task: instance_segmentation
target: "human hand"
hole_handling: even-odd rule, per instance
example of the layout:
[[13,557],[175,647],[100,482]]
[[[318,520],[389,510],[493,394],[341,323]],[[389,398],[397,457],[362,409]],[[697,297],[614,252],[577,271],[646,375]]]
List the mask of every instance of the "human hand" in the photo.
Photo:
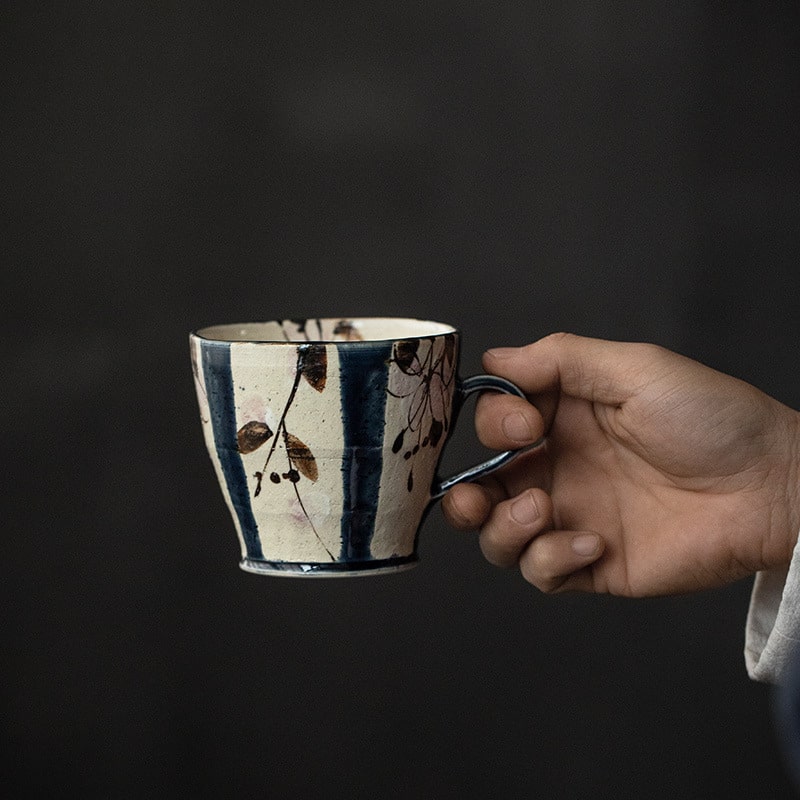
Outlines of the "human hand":
[[530,402],[508,395],[484,393],[476,405],[476,429],[483,444],[496,449],[515,449],[546,434],[545,446],[525,454],[480,483],[455,485],[443,499],[446,521],[460,530],[480,529],[480,546],[487,560],[499,566],[519,565],[525,579],[546,592],[573,590],[640,596],[676,593],[723,585],[761,570],[788,564],[800,529],[800,414],[744,382],[654,345],[610,342],[557,333],[527,346],[489,351],[484,357],[484,369],[514,382],[527,393]]

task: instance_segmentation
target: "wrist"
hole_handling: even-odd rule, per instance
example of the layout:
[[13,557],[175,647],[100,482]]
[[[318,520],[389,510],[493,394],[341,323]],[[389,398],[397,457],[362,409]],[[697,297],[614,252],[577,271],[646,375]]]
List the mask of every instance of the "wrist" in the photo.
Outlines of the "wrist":
[[778,406],[779,412],[773,416],[772,434],[768,447],[771,454],[769,469],[763,473],[765,493],[764,504],[769,507],[767,532],[762,542],[758,570],[784,569],[791,563],[800,530],[800,413],[783,406]]

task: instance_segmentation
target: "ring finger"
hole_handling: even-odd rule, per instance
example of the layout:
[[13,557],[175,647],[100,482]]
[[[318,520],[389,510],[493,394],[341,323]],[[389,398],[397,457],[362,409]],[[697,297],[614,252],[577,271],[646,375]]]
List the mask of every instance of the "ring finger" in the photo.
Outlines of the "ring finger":
[[482,552],[488,561],[497,566],[508,567],[516,565],[522,552],[535,537],[552,526],[552,504],[550,498],[543,490],[536,488],[528,488],[517,495],[496,505],[481,529],[479,541]]

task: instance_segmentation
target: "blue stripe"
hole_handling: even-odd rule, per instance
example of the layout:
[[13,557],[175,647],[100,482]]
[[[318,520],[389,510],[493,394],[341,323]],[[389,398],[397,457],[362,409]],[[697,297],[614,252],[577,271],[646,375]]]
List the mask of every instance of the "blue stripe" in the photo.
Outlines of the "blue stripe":
[[230,345],[226,343],[203,343],[201,344],[202,366],[209,406],[214,442],[228,490],[239,522],[247,553],[250,558],[263,559],[257,525],[252,510],[246,475],[238,449],[234,391],[231,367]]
[[341,527],[342,548],[341,560],[369,560],[371,556],[370,546],[374,531],[383,461],[383,448],[388,367],[392,352],[391,343],[383,344],[344,344],[338,347],[340,374],[342,417],[344,433],[343,476],[343,511]]

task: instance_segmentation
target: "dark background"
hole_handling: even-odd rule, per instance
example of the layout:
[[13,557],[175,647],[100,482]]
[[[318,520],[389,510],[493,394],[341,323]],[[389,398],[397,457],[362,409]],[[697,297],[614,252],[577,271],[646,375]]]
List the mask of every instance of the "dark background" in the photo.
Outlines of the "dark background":
[[[748,681],[741,652],[750,581],[690,597],[643,600],[542,596],[513,571],[499,571],[482,561],[474,535],[450,532],[437,509],[424,525],[421,566],[403,575],[339,582],[295,582],[240,573],[236,538],[204,448],[188,362],[187,331],[209,323],[285,317],[387,314],[441,319],[464,330],[463,375],[476,372],[486,347],[525,343],[557,329],[604,337],[655,341],[747,379],[791,406],[800,407],[798,368],[799,6],[737,3],[557,3],[185,4],[3,5],[3,196],[7,232],[2,241],[3,506],[0,788],[8,797],[312,797],[781,798],[793,796],[777,747],[769,688]],[[458,468],[479,456],[467,416],[446,460]]]

